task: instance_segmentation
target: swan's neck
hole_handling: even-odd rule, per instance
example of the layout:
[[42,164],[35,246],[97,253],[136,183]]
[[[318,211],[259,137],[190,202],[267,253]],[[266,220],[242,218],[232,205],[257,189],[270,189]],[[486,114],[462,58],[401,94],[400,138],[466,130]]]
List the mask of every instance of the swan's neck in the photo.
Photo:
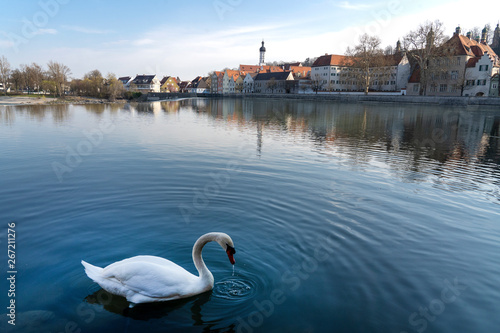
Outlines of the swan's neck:
[[213,287],[214,281],[213,275],[208,269],[202,257],[202,250],[205,245],[209,242],[215,240],[215,235],[211,233],[202,236],[196,241],[193,247],[193,251],[192,253],[193,259],[195,266],[199,273],[199,275],[202,281]]

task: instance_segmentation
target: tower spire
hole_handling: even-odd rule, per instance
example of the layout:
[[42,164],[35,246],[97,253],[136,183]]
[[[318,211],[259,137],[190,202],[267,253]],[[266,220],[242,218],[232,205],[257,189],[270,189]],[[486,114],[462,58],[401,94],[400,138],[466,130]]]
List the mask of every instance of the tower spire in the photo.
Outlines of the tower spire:
[[262,40],[262,45],[259,51],[260,51],[259,66],[263,66],[265,63],[265,55],[266,49],[264,45],[264,40]]

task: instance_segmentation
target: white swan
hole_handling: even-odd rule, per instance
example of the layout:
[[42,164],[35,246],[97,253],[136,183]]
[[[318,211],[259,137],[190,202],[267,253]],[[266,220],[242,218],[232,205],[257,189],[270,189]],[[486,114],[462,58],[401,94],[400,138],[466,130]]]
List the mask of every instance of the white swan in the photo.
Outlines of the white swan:
[[213,276],[204,263],[202,256],[202,250],[205,244],[211,241],[216,241],[226,252],[232,265],[236,263],[233,257],[235,251],[232,239],[226,233],[212,232],[200,237],[193,246],[192,255],[195,266],[200,276],[195,276],[176,264],[164,258],[153,256],[137,256],[113,263],[104,268],[94,266],[82,260],[87,276],[97,283],[105,290],[111,293],[125,297],[130,302],[136,304],[171,300],[189,297],[211,290],[214,284]]

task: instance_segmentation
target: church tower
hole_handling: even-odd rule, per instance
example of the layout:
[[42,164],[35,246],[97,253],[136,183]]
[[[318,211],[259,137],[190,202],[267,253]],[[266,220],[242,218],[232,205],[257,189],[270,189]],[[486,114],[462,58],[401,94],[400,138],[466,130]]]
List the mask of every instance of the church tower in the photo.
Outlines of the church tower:
[[260,53],[259,66],[261,66],[265,65],[265,56],[266,48],[264,46],[264,41],[262,41],[262,45],[260,49]]
[[496,54],[500,56],[500,27],[498,23],[494,32],[493,40],[491,46],[491,47],[495,52]]

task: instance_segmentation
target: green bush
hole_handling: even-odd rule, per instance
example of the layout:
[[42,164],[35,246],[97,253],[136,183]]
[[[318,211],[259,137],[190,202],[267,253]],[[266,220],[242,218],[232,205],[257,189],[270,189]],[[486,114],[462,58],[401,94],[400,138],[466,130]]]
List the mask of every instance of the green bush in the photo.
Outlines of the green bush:
[[128,100],[134,100],[139,98],[143,95],[142,94],[141,92],[136,92],[128,91],[124,93],[124,98]]

